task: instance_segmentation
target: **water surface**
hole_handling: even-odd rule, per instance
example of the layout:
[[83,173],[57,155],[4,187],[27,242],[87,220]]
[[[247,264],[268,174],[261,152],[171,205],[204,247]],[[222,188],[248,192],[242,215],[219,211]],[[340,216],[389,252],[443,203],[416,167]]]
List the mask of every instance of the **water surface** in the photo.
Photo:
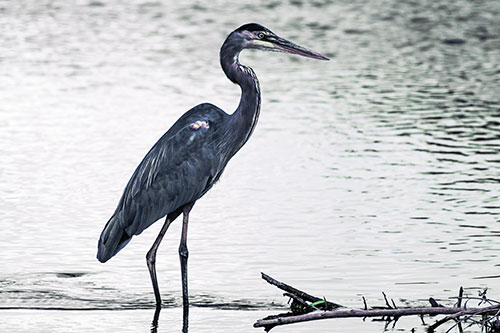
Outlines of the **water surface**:
[[[95,258],[98,238],[132,172],[151,146],[183,112],[202,102],[211,102],[231,113],[239,101],[239,88],[230,83],[219,68],[218,51],[226,35],[240,24],[257,21],[278,34],[332,57],[328,63],[284,55],[245,51],[240,61],[253,67],[260,80],[263,95],[261,117],[251,140],[230,162],[220,182],[192,209],[189,236],[189,279],[193,308],[191,317],[192,331],[215,332],[253,331],[252,322],[277,310],[285,304],[280,292],[260,280],[261,271],[309,292],[348,306],[362,307],[361,294],[374,305],[382,304],[381,290],[399,302],[422,306],[430,295],[445,302],[463,285],[470,296],[487,286],[491,297],[499,299],[500,175],[500,4],[496,1],[470,2],[422,1],[384,1],[372,5],[356,1],[226,2],[196,3],[125,1],[72,1],[3,2],[0,6],[3,48],[0,58],[0,228],[0,309],[2,331],[114,331],[133,332],[149,330],[154,298],[144,257],[161,227],[159,222],[135,239],[117,256],[103,266]],[[180,276],[177,252],[181,224],[174,222],[159,250],[157,267],[165,308],[160,319],[159,332],[180,326]],[[275,329],[284,332],[333,332],[384,331],[383,323],[342,320]],[[395,329],[424,331],[419,320],[399,322]]]

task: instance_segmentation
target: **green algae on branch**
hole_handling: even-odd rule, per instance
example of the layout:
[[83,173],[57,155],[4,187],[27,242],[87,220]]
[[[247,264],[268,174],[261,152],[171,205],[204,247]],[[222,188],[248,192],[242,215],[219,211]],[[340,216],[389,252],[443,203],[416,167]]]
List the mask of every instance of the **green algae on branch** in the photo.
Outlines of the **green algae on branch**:
[[[436,328],[453,319],[459,331],[463,332],[461,324],[465,323],[473,325],[477,324],[486,329],[486,332],[500,332],[500,302],[490,299],[486,297],[486,290],[479,294],[480,297],[463,297],[463,290],[461,286],[457,299],[455,306],[447,307],[437,303],[433,298],[429,299],[431,307],[410,307],[398,308],[392,299],[392,306],[384,293],[385,306],[369,308],[363,296],[364,309],[337,309],[343,306],[308,294],[262,273],[262,278],[271,284],[285,291],[285,296],[289,297],[292,301],[290,312],[270,316],[257,320],[254,324],[255,328],[263,327],[267,333],[274,327],[289,324],[323,319],[380,317],[388,322],[394,321],[394,325],[401,316],[420,316],[422,319],[424,315],[448,315],[428,327],[428,332],[432,333]],[[477,307],[467,307],[467,302],[471,300],[478,300]],[[474,320],[475,316],[480,316],[481,320]]]

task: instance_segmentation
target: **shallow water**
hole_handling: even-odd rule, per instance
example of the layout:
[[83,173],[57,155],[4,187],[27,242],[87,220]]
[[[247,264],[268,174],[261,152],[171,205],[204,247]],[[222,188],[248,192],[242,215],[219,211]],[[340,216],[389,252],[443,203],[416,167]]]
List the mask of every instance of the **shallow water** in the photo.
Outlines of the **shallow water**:
[[[286,302],[278,291],[259,279],[262,271],[302,289],[347,306],[362,307],[362,294],[374,305],[382,304],[381,290],[401,303],[424,304],[430,295],[446,303],[462,285],[470,296],[487,286],[491,297],[499,299],[500,175],[500,5],[499,1],[469,2],[424,1],[420,2],[383,1],[373,5],[349,1],[213,3],[118,1],[111,5],[100,1],[1,3],[0,16],[4,46],[0,59],[0,198],[0,311],[2,331],[149,331],[154,299],[144,258],[161,225],[153,225],[104,266],[95,259],[97,240],[133,170],[151,146],[184,111],[201,102],[211,102],[230,112],[237,106],[240,91],[223,76],[218,59],[219,48],[228,32],[246,22],[257,21],[276,33],[331,57],[329,63],[284,55],[245,51],[240,61],[253,67],[260,80],[263,95],[261,117],[252,138],[229,164],[220,182],[192,209],[189,236],[189,284],[193,307],[191,317],[192,331],[217,332],[251,331],[254,320],[279,311]],[[176,222],[168,232],[158,254],[158,277],[165,304],[158,331],[180,326],[180,274],[177,254],[180,226]],[[384,331],[384,324],[344,320],[313,324],[316,331],[341,332]],[[395,330],[423,329],[418,320],[399,322]],[[279,331],[309,332],[313,326],[296,325]]]

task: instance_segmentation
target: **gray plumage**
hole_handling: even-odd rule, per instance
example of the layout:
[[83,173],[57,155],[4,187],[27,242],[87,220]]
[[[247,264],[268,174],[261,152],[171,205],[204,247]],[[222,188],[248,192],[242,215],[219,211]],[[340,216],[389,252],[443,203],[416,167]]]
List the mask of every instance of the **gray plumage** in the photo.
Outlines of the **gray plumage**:
[[240,64],[238,58],[241,51],[246,48],[292,53],[321,60],[328,60],[324,56],[299,46],[279,37],[263,26],[253,23],[244,25],[232,32],[227,38],[221,48],[220,61],[224,72],[229,79],[240,86],[242,92],[240,102],[235,112],[230,115],[213,105],[207,103],[198,105],[187,112],[161,137],[144,158],[133,174],[126,187],[115,211],[104,228],[99,240],[97,257],[99,261],[105,262],[115,255],[128,244],[132,237],[141,233],[156,221],[166,216],[166,221],[146,258],[152,281],[156,299],[157,312],[161,307],[161,299],[156,277],[155,260],[158,247],[171,222],[183,213],[183,226],[179,253],[181,262],[184,314],[184,331],[187,331],[188,294],[187,289],[187,233],[188,215],[195,202],[207,192],[218,180],[231,157],[246,143],[253,131],[259,117],[261,97],[259,83],[252,69]]
[[[103,231],[99,242],[98,259],[102,262],[107,261],[126,245],[134,235],[138,235],[159,219],[187,204],[195,201],[208,191],[220,176],[232,153],[231,146],[226,144],[222,138],[226,137],[231,131],[227,128],[230,116],[215,106],[207,103],[196,106],[185,114],[161,137],[144,158],[135,171],[127,185],[116,209]],[[209,128],[201,127],[191,130],[190,125],[199,121],[204,121],[208,123]]]

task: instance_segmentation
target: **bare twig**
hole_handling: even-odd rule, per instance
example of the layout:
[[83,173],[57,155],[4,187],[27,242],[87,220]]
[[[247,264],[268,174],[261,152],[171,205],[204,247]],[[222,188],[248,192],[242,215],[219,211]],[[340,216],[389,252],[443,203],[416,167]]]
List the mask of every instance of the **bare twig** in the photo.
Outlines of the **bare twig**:
[[387,306],[387,308],[392,309],[392,308],[388,301],[386,294],[383,292],[382,293],[384,297],[385,302]]
[[461,306],[463,294],[463,287],[461,286],[459,290],[459,292],[457,306],[458,307],[460,308]]

